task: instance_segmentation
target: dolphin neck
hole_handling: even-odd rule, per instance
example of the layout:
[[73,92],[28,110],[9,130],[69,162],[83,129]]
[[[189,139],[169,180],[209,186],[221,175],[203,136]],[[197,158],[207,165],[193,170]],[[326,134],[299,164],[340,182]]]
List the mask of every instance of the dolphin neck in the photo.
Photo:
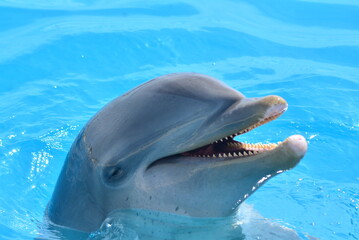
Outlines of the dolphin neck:
[[[96,204],[97,199],[95,199],[92,193],[93,183],[96,182],[93,178],[94,176],[93,172],[94,170],[92,161],[89,161],[88,157],[83,154],[85,146],[81,132],[73,144],[58,179],[52,198],[49,203],[48,208],[49,219],[59,225],[75,227],[77,229],[87,232],[93,231],[97,229],[105,218],[106,213]],[[81,228],[86,225],[86,229]],[[73,203],[81,203],[76,205]]]

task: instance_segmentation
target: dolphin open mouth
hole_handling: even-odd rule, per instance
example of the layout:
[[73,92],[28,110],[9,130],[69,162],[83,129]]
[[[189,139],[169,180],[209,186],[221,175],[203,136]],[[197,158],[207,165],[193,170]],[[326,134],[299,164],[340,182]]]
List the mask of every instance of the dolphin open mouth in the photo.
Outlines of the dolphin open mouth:
[[307,142],[302,135],[292,135],[279,144],[251,144],[235,141],[235,137],[246,133],[279,117],[287,108],[288,104],[283,98],[273,95],[249,98],[232,88],[209,76],[193,73],[177,73],[159,77],[148,82],[113,100],[92,117],[80,132],[70,148],[45,215],[49,230],[65,230],[65,236],[69,233],[67,229],[87,233],[96,231],[106,224],[112,213],[136,209],[153,212],[160,212],[197,218],[218,218],[234,216],[239,205],[270,178],[296,166],[307,151]]
[[267,123],[277,118],[281,115],[286,111],[287,107],[285,107],[278,112],[274,113],[268,117],[249,127],[238,132],[228,136],[215,141],[210,144],[203,146],[193,150],[181,153],[181,155],[188,157],[211,158],[235,158],[251,156],[263,153],[271,150],[277,147],[281,142],[275,143],[264,144],[260,143],[255,143],[253,144],[249,143],[245,143],[234,140],[234,137],[247,133],[255,128]]

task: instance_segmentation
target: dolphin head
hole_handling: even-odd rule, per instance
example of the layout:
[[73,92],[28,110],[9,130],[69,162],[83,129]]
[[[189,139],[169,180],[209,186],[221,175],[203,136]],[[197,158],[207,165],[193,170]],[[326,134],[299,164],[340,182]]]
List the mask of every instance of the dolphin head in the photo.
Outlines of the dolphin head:
[[[268,179],[295,166],[305,154],[308,145],[302,136],[295,135],[278,144],[248,144],[235,141],[234,137],[245,133],[280,116],[287,108],[287,101],[277,96],[270,96],[259,98],[247,98],[242,94],[210,76],[192,73],[180,73],[162,76],[143,84],[108,104],[94,116],[82,130],[69,153],[48,210],[50,219],[55,223],[88,231],[97,229],[108,213],[114,210],[131,208],[146,209],[196,217],[221,217],[233,214],[238,205]],[[65,196],[72,201],[82,200],[81,206],[64,208],[65,203],[59,199]],[[86,213],[86,209],[95,212],[90,216]],[[73,221],[64,219],[68,215]]]

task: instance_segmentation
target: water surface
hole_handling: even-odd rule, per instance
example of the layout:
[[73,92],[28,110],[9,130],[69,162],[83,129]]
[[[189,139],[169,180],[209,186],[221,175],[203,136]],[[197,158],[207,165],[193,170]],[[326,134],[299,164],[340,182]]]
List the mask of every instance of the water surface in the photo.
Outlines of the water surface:
[[358,1],[303,0],[243,1],[120,1],[59,1],[51,3],[43,1],[0,0],[0,239],[30,239],[38,235],[44,210],[53,190],[67,152],[74,138],[91,116],[109,101],[151,78],[172,72],[193,71],[214,76],[250,97],[274,94],[284,97],[289,103],[289,110],[279,119],[240,138],[241,142],[280,141],[292,134],[303,134],[309,142],[308,154],[296,168],[271,180],[246,201],[269,220],[294,228],[303,239],[313,236],[322,239],[359,239],[359,165],[358,161],[359,117],[359,7]]

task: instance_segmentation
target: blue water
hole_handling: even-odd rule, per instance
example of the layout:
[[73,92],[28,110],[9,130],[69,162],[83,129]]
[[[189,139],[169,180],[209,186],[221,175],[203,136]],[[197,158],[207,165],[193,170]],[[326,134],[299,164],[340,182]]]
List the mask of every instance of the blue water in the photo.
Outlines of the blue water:
[[30,239],[37,236],[41,229],[43,212],[50,197],[67,152],[77,134],[92,115],[113,98],[154,77],[171,72],[194,71],[214,76],[250,97],[278,94],[288,101],[289,109],[282,117],[243,136],[242,141],[280,141],[293,134],[302,134],[309,142],[309,152],[296,168],[272,179],[247,200],[264,217],[292,228],[304,239],[310,236],[322,239],[359,239],[359,7],[357,0],[279,0],[263,1],[205,0],[151,1],[62,0],[50,3],[44,0],[25,1],[17,0],[0,0],[0,239]]

